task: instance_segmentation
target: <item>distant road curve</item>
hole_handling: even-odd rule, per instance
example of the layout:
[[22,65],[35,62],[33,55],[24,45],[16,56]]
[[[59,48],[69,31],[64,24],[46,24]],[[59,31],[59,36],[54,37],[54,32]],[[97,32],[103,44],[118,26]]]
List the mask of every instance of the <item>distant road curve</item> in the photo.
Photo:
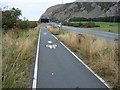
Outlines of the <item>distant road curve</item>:
[[[93,30],[89,30],[85,28],[79,28],[68,26],[62,26],[62,28],[63,30],[75,32],[84,34],[88,34],[95,35],[97,37],[102,38],[106,40],[116,40],[114,41],[119,40],[119,38],[120,34],[108,32],[100,31]],[[56,27],[61,26],[59,24],[53,23],[49,23],[52,25]]]

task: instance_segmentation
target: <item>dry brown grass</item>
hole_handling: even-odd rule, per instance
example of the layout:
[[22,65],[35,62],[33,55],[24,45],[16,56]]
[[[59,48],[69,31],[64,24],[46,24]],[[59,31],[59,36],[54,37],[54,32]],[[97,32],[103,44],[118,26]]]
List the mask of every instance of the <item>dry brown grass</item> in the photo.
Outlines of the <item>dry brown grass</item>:
[[46,27],[52,34],[57,35],[59,34],[59,29],[55,28],[51,27],[53,26],[47,25],[46,26]]
[[29,79],[30,73],[30,69],[31,65],[33,62],[35,53],[35,49],[37,41],[39,27],[34,28],[36,29],[26,30],[18,30],[12,29],[14,30],[10,30],[5,34],[3,36],[3,88],[18,88],[22,87],[27,88],[28,86]]
[[[85,35],[74,33],[68,32],[64,34],[61,34],[58,36],[59,40],[60,40],[74,52],[75,52],[78,57],[82,58],[83,61],[90,67],[99,75],[112,87],[118,86],[118,78],[119,80],[118,75],[119,75],[118,70],[118,42],[114,41],[108,41],[101,39],[95,37],[90,35]],[[52,26],[53,31],[51,30],[49,30],[53,32],[57,29],[53,29],[53,27]]]
[[107,82],[113,87],[115,86],[118,81],[118,54],[117,56],[118,52],[118,43],[113,41],[114,42],[108,42],[104,40],[98,39],[93,36],[85,35],[87,36],[85,36],[81,34],[69,33],[65,33],[67,34],[61,35],[60,34],[59,39],[73,51],[80,57],[82,57],[83,61],[90,67]]
[[63,30],[59,30],[58,28],[55,28],[49,25],[46,25],[46,27],[51,33],[55,35],[59,35],[67,33],[67,32]]

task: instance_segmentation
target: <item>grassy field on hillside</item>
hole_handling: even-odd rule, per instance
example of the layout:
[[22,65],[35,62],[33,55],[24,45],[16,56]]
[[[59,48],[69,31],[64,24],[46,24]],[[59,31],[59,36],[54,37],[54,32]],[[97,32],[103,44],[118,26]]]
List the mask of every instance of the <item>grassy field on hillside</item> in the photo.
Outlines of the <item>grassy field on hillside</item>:
[[[120,26],[120,23],[108,22],[95,22],[95,24],[100,26],[101,27],[88,28],[87,29],[95,30],[109,32],[118,33],[118,25],[119,27],[120,28],[119,24]],[[84,23],[88,23],[86,22],[80,22],[84,24]],[[80,23],[78,22],[71,22],[74,23]]]
[[34,61],[35,54],[36,50],[37,40],[38,36],[39,26],[35,28],[34,29],[24,30],[13,29],[8,31],[7,33],[3,34],[2,43],[3,41],[2,45],[3,47],[2,54],[3,68],[2,66],[3,72],[3,78],[2,76],[3,82],[3,88],[27,88],[29,83],[30,77],[31,79],[30,74],[31,66]]
[[[94,71],[106,81],[110,86],[115,88],[119,86],[118,79],[118,74],[119,76],[118,69],[119,71],[118,66],[118,57],[120,56],[119,53],[118,42],[114,41],[106,41],[103,39],[104,40],[100,39],[99,39],[94,36],[88,35],[84,35],[79,33],[65,32],[64,34],[58,33],[57,36],[60,41],[61,41],[69,48],[79,57]],[[51,26],[47,26],[48,30],[54,34],[54,32],[58,31],[58,29],[56,29]]]

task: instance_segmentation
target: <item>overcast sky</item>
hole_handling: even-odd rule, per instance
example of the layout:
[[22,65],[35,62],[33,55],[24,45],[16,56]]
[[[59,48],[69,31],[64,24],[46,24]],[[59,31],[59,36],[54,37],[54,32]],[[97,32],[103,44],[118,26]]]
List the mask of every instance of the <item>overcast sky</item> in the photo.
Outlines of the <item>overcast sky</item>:
[[118,1],[120,0],[1,0],[3,1],[0,0],[0,8],[2,8],[6,6],[8,6],[8,8],[13,8],[11,7],[20,8],[18,9],[22,10],[22,17],[26,17],[26,19],[31,20],[38,20],[40,17],[46,10],[48,8],[51,6],[58,4],[61,4],[62,2],[63,1],[63,3],[68,3],[76,1],[81,1],[79,2],[83,1],[81,2],[85,1],[89,2],[90,1],[97,1],[95,2],[100,1],[98,2],[105,1]]
[[[0,7],[4,8],[2,7],[8,6],[8,8],[13,8],[11,7],[20,8],[18,9],[22,10],[22,17],[25,17],[29,20],[38,20],[43,13],[45,12],[48,7],[58,4],[61,4],[62,2],[62,0],[2,0],[2,4],[0,4]],[[64,3],[74,2],[76,0],[63,0],[63,4]]]

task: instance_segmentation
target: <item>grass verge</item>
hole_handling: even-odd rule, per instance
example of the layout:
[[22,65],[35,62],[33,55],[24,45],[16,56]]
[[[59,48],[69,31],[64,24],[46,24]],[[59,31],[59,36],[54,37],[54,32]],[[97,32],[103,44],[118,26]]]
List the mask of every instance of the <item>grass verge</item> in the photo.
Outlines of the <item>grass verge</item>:
[[52,34],[56,35],[65,34],[67,32],[63,30],[59,30],[58,28],[55,28],[49,25],[46,25],[46,27]]
[[3,83],[3,88],[27,88],[29,83],[30,77],[30,72],[31,66],[33,62],[36,50],[37,37],[38,37],[39,26],[33,29],[25,30],[18,30],[16,29],[10,30],[6,33],[3,36],[3,44],[2,42],[3,48],[2,56],[3,62],[3,79],[2,77]]
[[[87,29],[101,31],[110,32],[114,33],[118,33],[119,23],[109,22],[93,22],[97,25],[101,27],[99,27],[87,28]],[[86,22],[80,22],[83,24],[88,23]],[[78,22],[71,22],[74,23],[80,23]]]
[[[119,76],[118,69],[119,71],[118,66],[118,59],[119,61],[118,57],[120,56],[119,53],[118,46],[118,42],[114,41],[108,41],[110,42],[100,39],[99,39],[93,36],[80,34],[77,33],[67,32],[66,33],[57,35],[60,41],[61,41],[68,47],[79,57],[94,71],[106,81],[111,87],[115,88],[119,86],[118,81],[119,78],[118,74]],[[48,29],[49,31],[49,28]],[[55,32],[55,29],[54,30]]]

